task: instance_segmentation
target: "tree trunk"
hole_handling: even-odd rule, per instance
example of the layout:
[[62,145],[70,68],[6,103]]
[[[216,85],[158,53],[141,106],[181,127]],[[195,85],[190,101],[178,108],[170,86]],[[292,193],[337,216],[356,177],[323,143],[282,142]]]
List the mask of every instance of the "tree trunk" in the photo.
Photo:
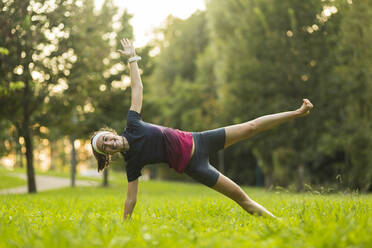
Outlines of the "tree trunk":
[[219,170],[222,174],[226,174],[224,172],[225,169],[223,168],[225,168],[224,163],[224,150],[222,149],[218,151],[218,166]]
[[54,142],[51,140],[49,140],[50,154],[50,170],[53,171],[55,170],[54,159]]
[[256,167],[256,186],[258,187],[262,187],[263,185],[263,175],[262,170],[257,160]]
[[109,183],[108,180],[109,168],[105,168],[104,171],[103,183],[103,187],[108,187]]
[[65,147],[64,142],[65,142],[65,138],[63,138],[59,144],[59,148],[60,152],[59,151],[59,156],[61,163],[61,167],[60,169],[64,170],[64,167],[68,165],[68,161],[67,154],[65,151]]
[[266,170],[264,174],[264,181],[265,187],[266,189],[270,189],[273,185],[273,168],[270,168],[266,169]]
[[72,147],[71,152],[71,187],[75,187],[76,167],[77,161],[76,156],[76,152],[74,144],[75,139],[76,139],[74,135],[70,136],[70,142]]
[[25,79],[25,83],[22,107],[23,109],[23,119],[19,124],[19,134],[20,134],[24,137],[25,141],[26,152],[27,174],[28,193],[35,193],[37,192],[35,179],[35,175],[33,163],[33,152],[32,135],[32,131],[30,128],[30,115],[31,115],[29,107],[29,101],[30,95],[29,82]]
[[17,136],[18,140],[17,140],[15,145],[16,155],[16,161],[15,165],[20,168],[23,168],[23,161],[22,146],[19,142],[19,136]]
[[24,135],[26,151],[27,170],[27,174],[28,192],[31,193],[35,193],[37,192],[35,178],[35,174],[33,164],[33,149],[32,140],[29,128],[27,127],[22,131],[24,131]]
[[297,179],[298,177],[297,186],[297,190],[298,192],[302,192],[304,189],[304,165],[302,164],[300,164],[297,169]]

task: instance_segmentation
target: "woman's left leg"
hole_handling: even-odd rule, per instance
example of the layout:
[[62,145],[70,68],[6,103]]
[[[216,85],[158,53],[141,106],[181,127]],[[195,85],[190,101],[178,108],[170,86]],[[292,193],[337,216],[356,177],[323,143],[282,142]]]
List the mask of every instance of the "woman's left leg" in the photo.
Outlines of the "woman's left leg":
[[247,122],[239,124],[229,126],[225,127],[226,136],[225,143],[225,148],[240,141],[248,138],[258,133],[263,131],[268,130],[282,123],[308,114],[309,110],[314,107],[308,99],[303,99],[303,103],[301,107],[295,111],[291,111],[285,112],[269,115],[263,116]]
[[233,200],[237,203],[246,211],[251,214],[257,214],[261,216],[267,216],[271,217],[276,218],[276,217],[262,206],[257,203],[251,199],[249,197],[238,185],[228,178],[222,174],[220,173],[216,184],[214,186],[210,187],[223,194]]

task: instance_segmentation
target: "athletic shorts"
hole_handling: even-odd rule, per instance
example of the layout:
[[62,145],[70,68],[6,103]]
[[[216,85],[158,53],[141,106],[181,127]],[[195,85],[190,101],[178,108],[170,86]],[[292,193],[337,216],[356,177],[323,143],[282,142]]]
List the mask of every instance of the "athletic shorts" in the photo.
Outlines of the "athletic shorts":
[[224,148],[226,135],[225,128],[216,129],[202,132],[195,132],[191,135],[193,135],[194,145],[195,145],[194,152],[184,172],[189,176],[195,180],[207,186],[211,187],[215,185],[218,179],[220,173],[209,162],[209,155],[219,150]]

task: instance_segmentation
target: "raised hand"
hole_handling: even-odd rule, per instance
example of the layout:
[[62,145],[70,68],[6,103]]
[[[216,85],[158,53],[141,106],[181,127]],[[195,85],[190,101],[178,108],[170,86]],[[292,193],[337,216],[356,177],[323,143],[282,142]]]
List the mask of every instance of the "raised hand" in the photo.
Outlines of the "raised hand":
[[313,104],[307,99],[303,99],[303,103],[301,107],[297,110],[299,112],[300,116],[303,116],[309,114],[311,109],[313,108]]
[[118,50],[121,54],[125,56],[130,57],[136,56],[135,50],[133,45],[132,42],[125,38],[125,39],[120,40],[121,44],[122,44],[123,50]]

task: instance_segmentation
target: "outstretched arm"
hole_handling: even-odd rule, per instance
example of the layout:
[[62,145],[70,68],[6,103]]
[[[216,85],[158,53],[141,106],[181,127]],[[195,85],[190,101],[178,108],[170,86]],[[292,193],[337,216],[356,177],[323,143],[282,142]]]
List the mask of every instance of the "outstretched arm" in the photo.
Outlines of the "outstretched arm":
[[138,179],[134,180],[136,181],[128,182],[127,196],[125,201],[124,208],[123,220],[129,219],[133,211],[137,200],[138,186]]
[[[130,110],[133,110],[139,113],[141,112],[143,95],[143,87],[140,75],[138,66],[137,61],[132,61],[134,62],[129,62],[130,75],[131,79],[131,105]],[[120,53],[130,58],[135,57],[136,55],[135,50],[132,43],[127,39],[122,39],[121,42],[122,45],[124,50],[119,50]]]

